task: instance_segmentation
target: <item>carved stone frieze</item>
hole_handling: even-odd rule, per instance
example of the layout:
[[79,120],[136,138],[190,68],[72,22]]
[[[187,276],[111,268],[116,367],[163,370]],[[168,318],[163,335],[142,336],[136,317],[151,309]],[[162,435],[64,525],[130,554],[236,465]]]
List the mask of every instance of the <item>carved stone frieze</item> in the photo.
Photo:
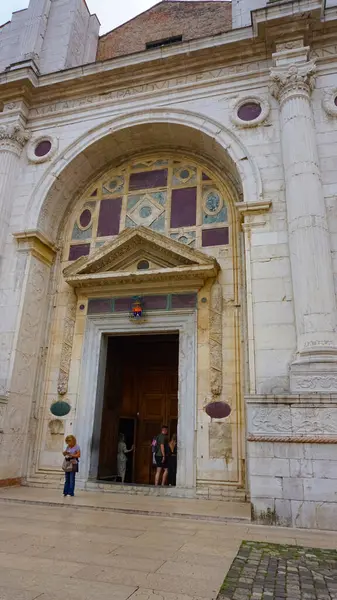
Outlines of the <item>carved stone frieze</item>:
[[12,124],[4,125],[0,126],[0,151],[10,151],[19,154],[29,139],[30,133],[23,128],[20,124]]
[[73,293],[68,300],[67,312],[64,324],[64,331],[61,355],[60,366],[57,389],[59,394],[63,396],[67,393],[72,351],[75,324],[76,314],[76,298]]
[[314,375],[296,376],[296,386],[302,391],[328,391],[333,390],[334,392],[337,388],[337,377],[332,375],[326,374],[328,375]]
[[291,415],[289,407],[260,407],[258,408],[252,408],[249,417],[249,426],[250,430],[249,433],[268,433],[270,434],[275,433],[292,434],[292,428]]
[[332,117],[337,117],[337,107],[336,103],[337,93],[337,88],[334,88],[324,92],[322,103],[323,108],[328,115]]
[[273,96],[278,100],[282,100],[286,95],[295,93],[300,91],[309,94],[315,88],[316,68],[315,61],[311,60],[307,62],[290,64],[280,66],[272,67],[270,73],[271,83],[270,90]]
[[210,355],[210,385],[212,396],[220,396],[222,392],[222,311],[222,291],[221,287],[218,283],[214,283],[211,290],[211,294],[209,316],[209,333]]

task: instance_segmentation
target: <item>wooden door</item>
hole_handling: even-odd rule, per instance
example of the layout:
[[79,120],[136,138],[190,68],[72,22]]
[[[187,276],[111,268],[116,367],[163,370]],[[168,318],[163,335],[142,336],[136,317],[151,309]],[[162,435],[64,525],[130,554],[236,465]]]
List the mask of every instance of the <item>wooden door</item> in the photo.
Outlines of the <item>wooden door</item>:
[[172,369],[151,369],[140,377],[139,386],[139,417],[138,436],[136,448],[136,483],[146,484],[150,484],[154,483],[154,470],[152,464],[151,442],[154,436],[157,436],[160,432],[163,424],[170,424],[171,418],[177,418],[177,376]]

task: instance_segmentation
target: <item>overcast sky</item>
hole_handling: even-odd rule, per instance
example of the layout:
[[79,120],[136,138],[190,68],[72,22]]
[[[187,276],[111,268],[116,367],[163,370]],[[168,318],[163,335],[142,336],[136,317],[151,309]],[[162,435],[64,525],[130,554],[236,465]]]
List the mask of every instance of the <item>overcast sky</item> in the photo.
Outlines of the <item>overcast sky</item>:
[[[157,0],[86,0],[91,13],[96,13],[101,24],[101,34],[114,28],[157,3]],[[0,25],[11,19],[12,12],[25,8],[29,5],[29,0],[0,0]]]

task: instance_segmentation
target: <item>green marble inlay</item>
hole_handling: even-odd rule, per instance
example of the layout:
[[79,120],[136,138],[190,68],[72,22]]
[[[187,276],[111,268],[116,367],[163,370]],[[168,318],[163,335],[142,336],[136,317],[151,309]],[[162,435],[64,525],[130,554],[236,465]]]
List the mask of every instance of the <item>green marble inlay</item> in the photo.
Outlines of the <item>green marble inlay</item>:
[[157,201],[157,202],[163,206],[166,204],[167,197],[167,193],[165,192],[156,192],[150,195]]
[[163,232],[165,229],[165,215],[162,215],[151,224],[150,228],[154,230],[159,232]]
[[183,231],[185,232],[180,232],[176,233],[176,232],[170,234],[170,237],[175,240],[185,244],[191,247],[195,247],[196,233],[195,231]]
[[136,227],[136,223],[131,219],[127,216],[126,215],[125,224],[125,228],[127,228]]
[[227,210],[226,206],[223,206],[223,207],[218,214],[214,215],[209,215],[205,213],[203,213],[203,224],[219,223],[223,222],[227,222]]
[[131,210],[143,197],[143,195],[130,195],[132,196],[128,196],[127,207],[128,210]]
[[72,234],[72,240],[81,240],[90,239],[92,236],[92,226],[85,230],[81,230],[77,225],[76,223],[75,223]]

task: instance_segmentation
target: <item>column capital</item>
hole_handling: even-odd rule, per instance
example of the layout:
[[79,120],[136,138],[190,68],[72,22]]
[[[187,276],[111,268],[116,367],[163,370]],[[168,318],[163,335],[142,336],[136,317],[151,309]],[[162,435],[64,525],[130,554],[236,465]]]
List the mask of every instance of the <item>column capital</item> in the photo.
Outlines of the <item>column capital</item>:
[[270,74],[271,82],[270,91],[275,98],[280,101],[284,100],[287,96],[291,96],[298,93],[310,95],[315,86],[316,70],[316,65],[314,60],[303,62],[295,62],[288,64],[277,65],[271,68]]
[[26,130],[18,123],[11,123],[9,124],[0,126],[0,151],[6,151],[13,152],[19,155],[28,140],[31,134]]

